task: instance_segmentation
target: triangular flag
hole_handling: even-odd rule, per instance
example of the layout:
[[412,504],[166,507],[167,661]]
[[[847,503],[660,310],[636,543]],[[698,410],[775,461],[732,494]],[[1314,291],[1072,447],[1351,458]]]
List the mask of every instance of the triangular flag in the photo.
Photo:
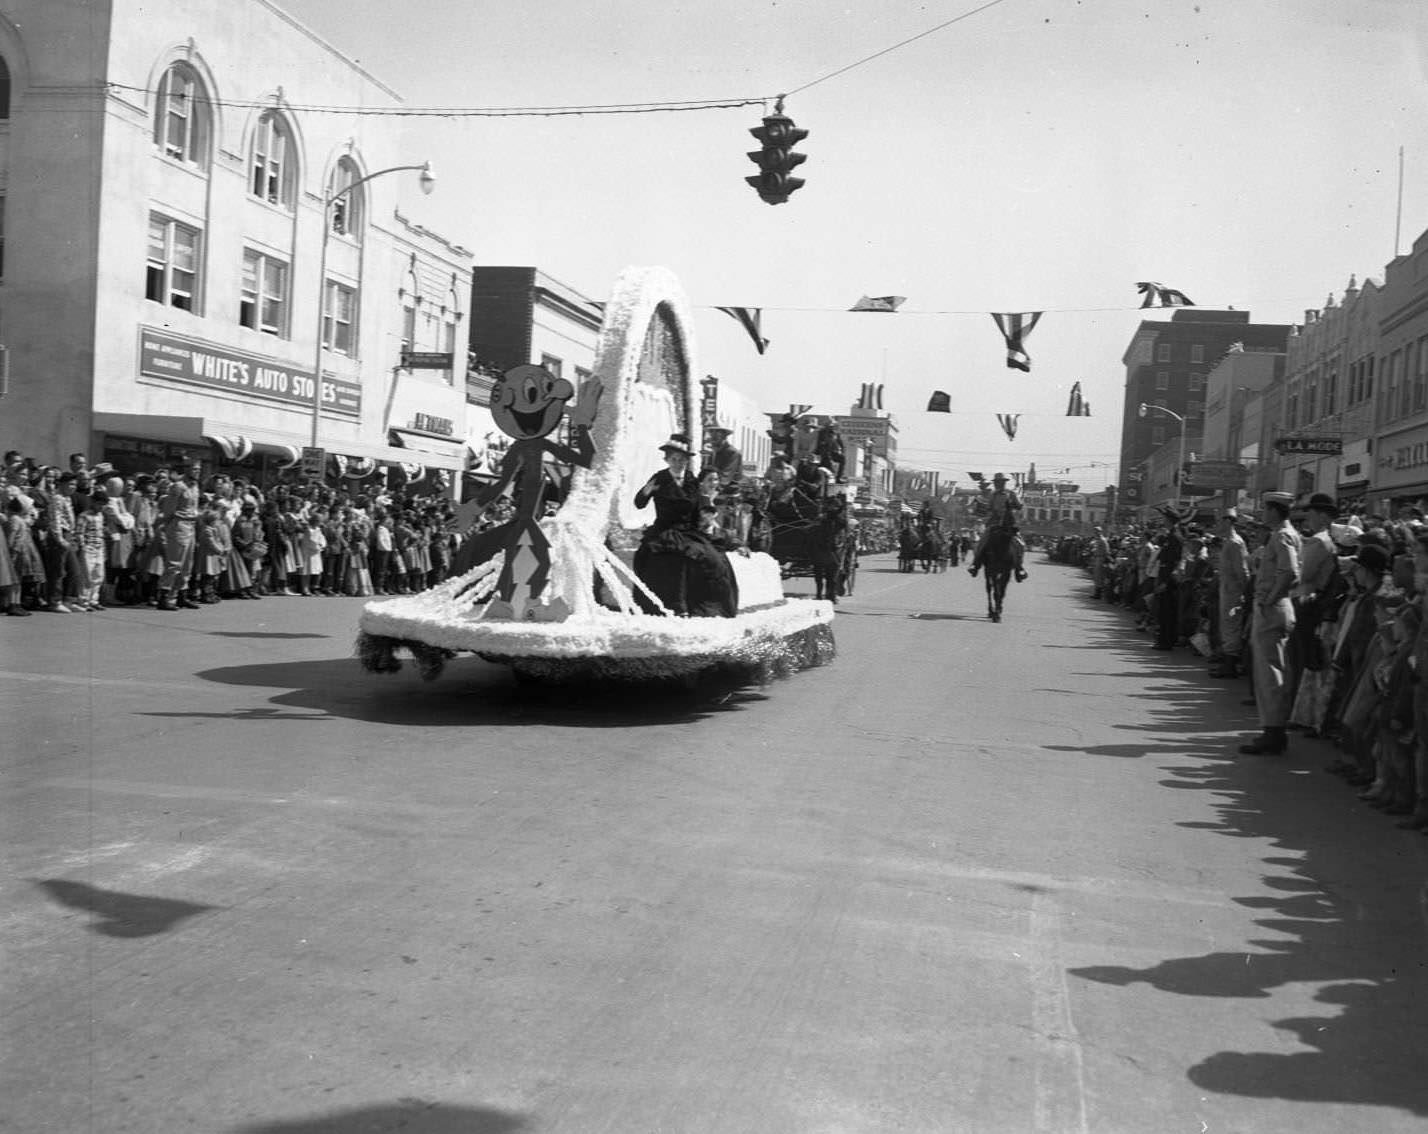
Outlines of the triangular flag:
[[1069,400],[1066,416],[1090,416],[1090,410],[1089,403],[1085,402],[1081,390],[1081,384],[1078,380],[1073,386]]
[[1026,313],[992,313],[993,318],[1003,335],[1007,350],[1006,367],[1030,372],[1030,359],[1024,348],[1024,342],[1038,323],[1043,312],[1028,312]]
[[895,312],[900,305],[906,301],[906,296],[894,296],[872,297],[863,296],[849,311],[854,312]]
[[1137,282],[1137,289],[1144,296],[1141,308],[1188,306],[1196,306],[1182,291],[1166,287],[1157,282]]
[[883,384],[864,382],[862,387],[857,407],[858,409],[882,411],[883,407]]
[[927,408],[927,412],[950,413],[950,394],[936,389],[931,396]]
[[764,354],[769,344],[769,340],[761,336],[761,308],[729,307],[720,306],[716,308],[732,317],[739,322],[755,343],[756,349],[760,355]]
[[812,404],[790,403],[788,416],[796,419],[800,418],[810,412],[813,408]]
[[997,416],[999,423],[1010,440],[1014,439],[1016,434],[1020,414],[1004,414],[998,413]]

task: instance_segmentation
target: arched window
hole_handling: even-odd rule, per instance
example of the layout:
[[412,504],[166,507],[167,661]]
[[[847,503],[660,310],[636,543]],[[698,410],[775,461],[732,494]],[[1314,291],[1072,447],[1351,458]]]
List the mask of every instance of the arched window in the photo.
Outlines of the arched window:
[[442,326],[440,350],[451,355],[453,361],[451,370],[446,371],[447,382],[453,382],[456,374],[464,371],[465,350],[458,350],[457,331],[461,316],[457,289],[453,286],[450,290],[441,314]]
[[166,71],[159,85],[154,126],[154,141],[168,157],[206,169],[209,163],[209,143],[212,115],[209,100],[194,70],[185,63],[176,63]]
[[356,164],[351,158],[344,156],[338,160],[330,178],[327,196],[332,202],[329,221],[332,233],[359,240],[363,229],[365,213],[363,187],[343,193],[360,179],[360,173]]
[[420,301],[418,281],[414,270],[408,269],[399,296],[402,307],[401,351],[410,352],[416,350],[416,308]]
[[10,105],[11,81],[9,67],[4,57],[0,55],[0,120],[7,120],[10,115]]
[[268,110],[260,117],[254,134],[251,157],[249,190],[252,195],[273,204],[292,210],[296,197],[296,156],[291,129],[278,112]]

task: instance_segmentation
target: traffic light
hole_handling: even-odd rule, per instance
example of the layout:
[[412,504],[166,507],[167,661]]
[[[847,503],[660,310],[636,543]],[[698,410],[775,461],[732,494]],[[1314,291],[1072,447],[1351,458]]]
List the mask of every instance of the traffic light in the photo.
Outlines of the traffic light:
[[762,149],[748,153],[748,157],[760,167],[760,174],[747,177],[746,182],[755,189],[761,199],[769,204],[785,203],[789,196],[804,184],[803,179],[790,176],[791,171],[806,160],[806,155],[793,152],[793,147],[808,136],[808,131],[796,127],[792,119],[783,114],[781,99],[773,115],[764,117],[762,127],[750,128],[750,132],[762,145]]

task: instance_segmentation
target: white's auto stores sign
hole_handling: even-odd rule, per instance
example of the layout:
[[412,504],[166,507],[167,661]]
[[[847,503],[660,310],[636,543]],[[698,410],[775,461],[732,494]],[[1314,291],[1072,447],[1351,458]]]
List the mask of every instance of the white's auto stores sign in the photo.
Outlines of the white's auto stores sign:
[[[220,390],[254,399],[307,407],[312,406],[314,389],[312,374],[275,360],[141,326],[139,334],[139,373],[146,378]],[[322,405],[327,412],[357,417],[361,411],[361,385],[325,375],[322,381]]]

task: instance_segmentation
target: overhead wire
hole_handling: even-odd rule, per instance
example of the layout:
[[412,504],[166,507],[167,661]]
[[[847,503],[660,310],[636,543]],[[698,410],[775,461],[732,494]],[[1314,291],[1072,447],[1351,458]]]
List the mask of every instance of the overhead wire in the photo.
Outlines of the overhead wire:
[[[846,73],[1000,4],[1006,0],[991,0],[942,23],[810,81],[790,91],[774,95],[744,96],[690,100],[649,100],[631,103],[493,107],[378,107],[280,103],[285,110],[310,114],[333,114],[347,116],[404,118],[480,118],[586,116],[686,112],[743,108],[782,100]],[[277,104],[273,96],[262,99],[223,99],[223,105],[246,109],[268,109]],[[109,81],[91,89],[124,91],[151,95],[157,92],[151,87]]]

